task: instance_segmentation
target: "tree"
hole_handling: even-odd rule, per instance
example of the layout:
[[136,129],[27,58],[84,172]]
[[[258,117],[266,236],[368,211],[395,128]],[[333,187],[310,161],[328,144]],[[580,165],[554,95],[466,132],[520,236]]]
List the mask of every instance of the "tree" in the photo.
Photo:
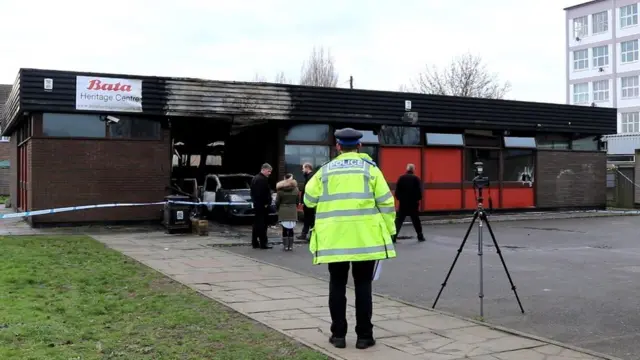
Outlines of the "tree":
[[308,59],[303,65],[300,80],[300,85],[306,85],[328,87],[337,87],[338,81],[338,74],[335,68],[335,63],[334,59],[331,55],[330,50],[325,51],[323,47],[318,48],[314,47]]
[[511,84],[507,82],[502,83],[496,74],[489,72],[481,57],[467,53],[453,59],[448,67],[444,69],[439,69],[434,66],[426,68],[425,72],[419,75],[414,86],[419,93],[483,98],[499,99],[503,99],[507,93],[511,90]]
[[282,72],[280,72],[276,74],[274,82],[276,83],[285,84],[292,84],[293,82],[292,80],[286,77],[285,73],[281,71]]
[[399,86],[398,91],[399,92],[411,92],[414,91],[407,86],[408,85],[403,84]]
[[258,73],[255,73],[252,82],[267,82],[267,81],[266,77]]

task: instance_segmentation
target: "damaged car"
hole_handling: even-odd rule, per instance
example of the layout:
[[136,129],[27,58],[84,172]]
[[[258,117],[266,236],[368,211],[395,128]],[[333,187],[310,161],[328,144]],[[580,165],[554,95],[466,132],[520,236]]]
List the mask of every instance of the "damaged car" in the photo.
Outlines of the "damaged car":
[[[255,213],[250,193],[250,187],[253,176],[248,174],[210,174],[206,176],[203,188],[202,199],[203,202],[226,202],[237,203],[233,205],[223,205],[207,206],[208,216],[214,219],[232,221],[238,219],[244,219],[253,217]],[[275,207],[275,202],[276,194],[272,193],[272,205],[269,210],[269,223],[273,224],[277,222],[277,213]]]

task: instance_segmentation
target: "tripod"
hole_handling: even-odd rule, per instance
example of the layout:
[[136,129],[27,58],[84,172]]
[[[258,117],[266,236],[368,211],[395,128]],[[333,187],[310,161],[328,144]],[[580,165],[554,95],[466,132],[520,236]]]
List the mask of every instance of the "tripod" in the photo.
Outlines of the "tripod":
[[480,309],[480,316],[484,317],[483,297],[484,299],[483,286],[483,224],[485,224],[489,232],[496,250],[499,256],[521,311],[524,315],[524,310],[508,269],[504,260],[502,253],[490,224],[483,206],[482,184],[473,184],[478,190],[477,205],[477,209],[474,213],[473,218],[468,228],[461,244],[457,251],[457,253],[438,294],[431,308],[435,308],[436,305],[459,257],[468,238],[476,220],[479,220],[478,225],[478,245],[479,267],[479,287]]

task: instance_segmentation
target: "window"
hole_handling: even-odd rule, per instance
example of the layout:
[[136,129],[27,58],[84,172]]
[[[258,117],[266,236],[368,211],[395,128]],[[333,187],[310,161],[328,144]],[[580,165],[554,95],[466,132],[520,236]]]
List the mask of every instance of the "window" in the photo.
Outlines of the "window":
[[573,57],[574,71],[576,70],[580,70],[587,69],[588,67],[588,49],[584,49],[582,50],[578,50],[573,52]]
[[366,144],[377,144],[379,143],[379,139],[377,134],[370,130],[357,130],[359,131],[364,135],[361,139],[361,143]]
[[638,98],[639,94],[639,80],[638,76],[632,76],[628,77],[622,77],[621,80],[622,99]]
[[10,141],[10,137],[5,136],[1,136],[3,137],[0,137],[0,142],[8,142]]
[[329,125],[321,124],[306,124],[302,125],[297,125],[289,129],[288,133],[285,138],[286,141],[299,142],[299,141],[312,142],[317,142],[328,143],[330,130]]
[[147,119],[125,116],[119,116],[120,121],[116,123],[109,123],[109,134],[111,138],[143,139],[146,140],[160,140],[162,137],[162,130],[160,122]]
[[609,80],[602,80],[598,81],[594,81],[592,84],[593,88],[593,98],[595,102],[599,102],[608,101],[609,99]]
[[250,189],[250,185],[252,180],[252,176],[237,176],[232,175],[228,176],[219,176],[218,179],[220,183],[222,189],[232,190],[243,189]]
[[98,138],[102,138],[106,137],[106,129],[105,122],[101,120],[100,115],[88,114],[71,114],[49,113],[44,113],[42,121],[42,131],[44,136],[57,137],[75,137]]
[[532,150],[508,149],[508,150],[503,151],[503,181],[534,182],[534,151]]
[[426,145],[438,145],[459,146],[463,146],[464,144],[463,138],[462,134],[433,133],[426,133],[425,135]]
[[620,43],[621,49],[621,62],[626,63],[636,61],[638,60],[638,40],[636,39],[634,40],[626,41]]
[[467,181],[472,181],[475,176],[475,162],[480,161],[483,163],[484,171],[484,176],[488,177],[490,181],[498,181],[499,171],[499,150],[477,149],[467,148],[465,155],[465,177]]
[[535,138],[531,137],[504,137],[504,141],[505,147],[510,148],[536,148],[536,142]]
[[640,113],[636,112],[630,112],[628,113],[622,113],[621,120],[621,133],[636,133],[640,132]]
[[377,165],[378,161],[378,146],[364,145],[363,145],[360,150],[361,153],[365,153],[369,155]]
[[599,136],[588,136],[572,140],[572,150],[583,151],[596,151],[600,150],[600,145]]
[[464,138],[466,146],[471,147],[501,147],[501,137],[494,135],[492,131],[466,131]]
[[381,144],[390,145],[403,145],[412,146],[421,145],[420,132],[420,128],[418,127],[389,126],[384,126],[380,131],[380,140]]
[[569,138],[559,135],[540,135],[536,137],[537,147],[539,149],[569,150],[570,144]]
[[312,164],[315,170],[316,170],[322,165],[330,160],[330,151],[328,145],[299,145],[285,144],[285,172],[293,174],[297,181],[302,181],[303,179],[301,169],[303,164],[308,162]]
[[583,104],[588,103],[589,99],[589,94],[588,83],[581,83],[577,84],[574,84],[573,87],[574,94],[573,95],[573,100],[574,104]]
[[573,23],[573,25],[574,37],[578,38],[582,38],[588,36],[588,17],[586,16],[581,16],[583,17],[574,18]]
[[594,68],[607,66],[609,63],[608,45],[604,45],[604,46],[595,47],[592,49],[593,53],[593,66]]
[[638,11],[637,4],[633,4],[625,6],[620,8],[620,27],[623,28],[635,25],[637,25],[638,21]]
[[592,33],[595,34],[603,33],[608,31],[608,14],[607,10],[602,12],[596,13],[592,15],[592,22],[593,26]]

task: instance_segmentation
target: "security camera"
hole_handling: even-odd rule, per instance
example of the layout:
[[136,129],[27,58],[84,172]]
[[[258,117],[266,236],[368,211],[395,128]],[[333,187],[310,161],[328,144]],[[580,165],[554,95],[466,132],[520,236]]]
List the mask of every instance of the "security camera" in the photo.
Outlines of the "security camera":
[[119,118],[114,116],[109,115],[105,117],[108,122],[114,123],[118,124],[120,120]]

